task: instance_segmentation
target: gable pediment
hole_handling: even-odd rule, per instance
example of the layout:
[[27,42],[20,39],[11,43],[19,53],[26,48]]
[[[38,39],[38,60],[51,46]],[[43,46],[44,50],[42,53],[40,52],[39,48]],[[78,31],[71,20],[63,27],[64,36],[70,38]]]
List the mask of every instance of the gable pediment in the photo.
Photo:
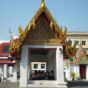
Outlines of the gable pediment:
[[[59,41],[55,36],[54,31],[51,29],[50,24],[48,21],[48,19],[45,13],[43,12],[39,17],[36,22],[36,24],[35,28],[30,30],[30,32],[26,38],[24,44],[42,44],[40,43],[44,44],[49,43],[50,44],[52,40],[53,42],[54,40],[54,42],[58,40]],[[58,42],[58,44],[59,44],[59,43]]]
[[21,27],[18,28],[19,32],[19,38],[17,42],[13,39],[13,43],[11,44],[10,42],[10,50],[9,50],[11,54],[13,57],[18,57],[14,55],[18,55],[19,58],[19,54],[21,51],[22,45],[26,44],[27,45],[63,45],[65,44],[66,36],[67,29],[66,27],[64,32],[62,32],[62,27],[59,27],[53,17],[50,13],[46,6],[45,7],[44,1],[41,5],[41,6],[32,19],[29,23],[24,30],[24,32],[21,28]]

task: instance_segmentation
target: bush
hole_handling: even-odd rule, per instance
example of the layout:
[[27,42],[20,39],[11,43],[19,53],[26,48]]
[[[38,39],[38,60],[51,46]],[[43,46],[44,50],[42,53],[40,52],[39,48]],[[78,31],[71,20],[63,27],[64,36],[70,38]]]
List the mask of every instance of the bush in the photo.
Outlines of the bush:
[[76,76],[75,72],[71,72],[71,77],[73,82],[75,79],[75,74]]
[[65,77],[64,81],[68,82],[66,81],[68,81],[66,77]]

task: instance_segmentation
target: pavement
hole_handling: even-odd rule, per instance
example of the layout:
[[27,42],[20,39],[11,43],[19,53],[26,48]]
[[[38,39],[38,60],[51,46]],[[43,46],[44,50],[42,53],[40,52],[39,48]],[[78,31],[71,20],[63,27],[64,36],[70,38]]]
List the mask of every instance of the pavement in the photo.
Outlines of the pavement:
[[73,81],[69,82],[68,83],[69,88],[88,88],[88,81],[76,81],[72,82]]
[[19,88],[19,84],[17,83],[0,83],[0,88]]
[[[75,81],[73,82],[68,82],[68,87],[71,88],[88,88],[88,82],[86,81]],[[0,88],[19,88],[19,84],[17,83],[0,83]]]

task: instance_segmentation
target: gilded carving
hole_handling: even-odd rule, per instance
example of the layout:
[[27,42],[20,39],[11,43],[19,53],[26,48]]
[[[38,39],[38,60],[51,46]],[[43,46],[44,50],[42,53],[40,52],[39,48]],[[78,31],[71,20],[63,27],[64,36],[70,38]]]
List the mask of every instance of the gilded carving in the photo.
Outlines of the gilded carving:
[[[40,40],[39,41],[41,40],[42,43],[43,40],[47,40],[45,42],[49,41],[51,39],[55,39],[55,35],[54,34],[52,29],[51,31],[51,29],[48,22],[47,23],[47,19],[45,15],[44,14],[40,16],[38,21],[37,22],[36,27],[35,25],[35,29],[30,31],[30,35],[27,36],[26,41],[30,42],[28,41],[38,40],[36,41]],[[30,43],[29,42],[29,44],[30,44]],[[35,44],[36,44],[36,43],[35,42]]]

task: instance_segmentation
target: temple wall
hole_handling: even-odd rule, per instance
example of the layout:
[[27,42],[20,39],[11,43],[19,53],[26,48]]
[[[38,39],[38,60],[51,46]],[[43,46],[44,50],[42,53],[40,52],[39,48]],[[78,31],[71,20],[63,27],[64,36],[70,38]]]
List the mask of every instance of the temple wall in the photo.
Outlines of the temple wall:
[[86,65],[86,80],[88,80],[88,65]]
[[[70,35],[68,36],[67,34],[67,40],[71,39],[70,40],[72,41],[72,46],[74,43],[74,41],[79,41],[80,44],[80,37],[81,33],[79,36],[74,34],[75,35]],[[81,47],[86,48],[88,49],[88,35],[86,36],[87,35],[82,35],[81,37],[81,41],[85,41],[87,43]],[[76,48],[79,48],[79,45],[76,45]]]
[[80,72],[79,67],[80,69],[79,65],[75,65],[74,68],[75,75],[75,79],[78,80],[80,77]]

